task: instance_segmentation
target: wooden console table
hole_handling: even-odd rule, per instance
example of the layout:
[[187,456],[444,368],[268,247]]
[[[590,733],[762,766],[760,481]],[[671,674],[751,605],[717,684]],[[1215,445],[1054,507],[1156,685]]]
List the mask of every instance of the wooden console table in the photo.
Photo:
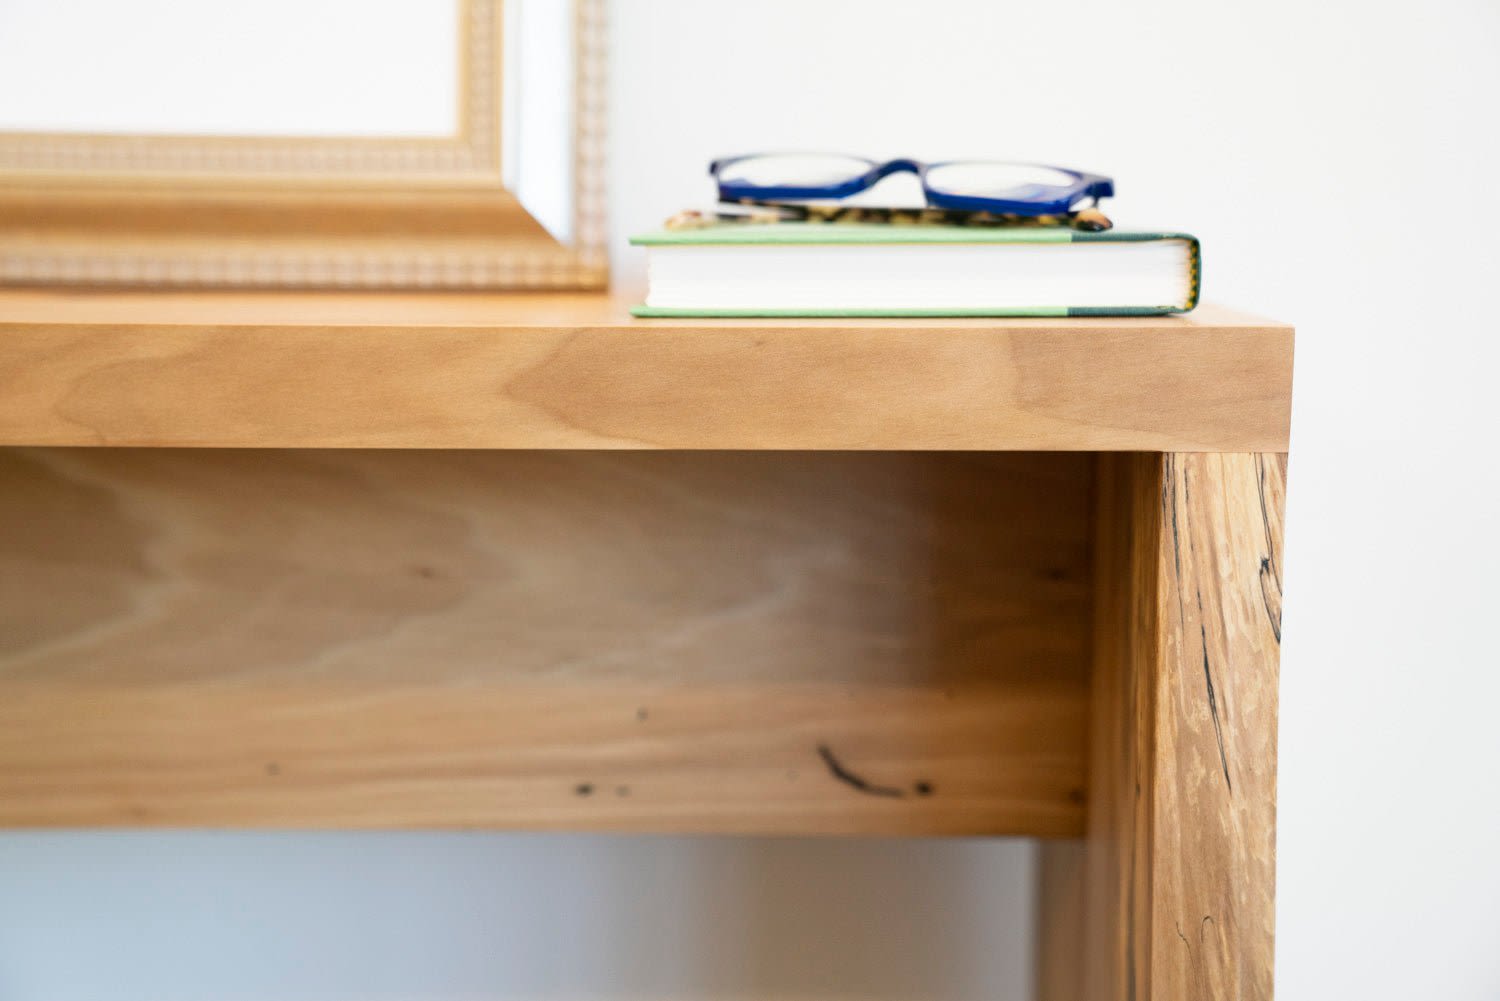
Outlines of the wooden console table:
[[17,826],[427,827],[819,834],[1022,835],[1044,837],[1039,978],[1043,998],[1263,999],[1271,994],[1276,720],[1283,506],[1293,344],[1290,327],[1207,307],[1184,319],[912,321],[633,321],[609,299],[579,295],[119,293],[0,290],[0,825]]

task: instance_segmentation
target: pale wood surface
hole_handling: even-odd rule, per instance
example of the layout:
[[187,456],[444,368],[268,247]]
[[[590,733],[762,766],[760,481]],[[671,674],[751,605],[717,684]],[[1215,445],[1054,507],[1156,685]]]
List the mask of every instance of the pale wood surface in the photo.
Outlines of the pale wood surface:
[[1162,457],[1154,455],[1100,455],[1096,487],[1094,663],[1089,761],[1088,825],[1083,936],[1073,944],[1083,971],[1085,1001],[1150,1000],[1149,949],[1151,918],[1151,810],[1158,647],[1157,628],[1157,572],[1162,543],[1160,472]]
[[0,825],[181,825],[319,827],[480,827],[804,833],[1081,834],[1087,706],[1091,458],[1067,454],[408,452],[8,449],[0,460]]
[[1159,660],[1154,787],[1151,953],[1152,996],[1171,998],[1270,999],[1272,992],[1274,925],[1276,751],[1283,521],[1286,461],[1284,455],[1168,455],[1165,460],[1163,530],[1158,598],[1162,647]]
[[0,292],[0,444],[299,447],[1095,450],[1282,450],[1287,445],[1293,332],[1286,326],[1205,306],[1187,317],[1047,320],[633,320],[619,300],[589,294],[119,293],[13,289]]
[[1079,945],[1087,999],[1269,999],[1272,993],[1275,809],[1275,757],[1285,456],[1252,454],[1102,457],[1098,490],[1100,514],[1095,571],[1098,589],[1084,929]]

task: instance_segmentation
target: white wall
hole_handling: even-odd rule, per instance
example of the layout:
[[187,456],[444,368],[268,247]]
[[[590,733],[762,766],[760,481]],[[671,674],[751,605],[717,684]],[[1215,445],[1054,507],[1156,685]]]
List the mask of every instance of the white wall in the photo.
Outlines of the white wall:
[[[1044,160],[1115,174],[1118,221],[1189,228],[1205,239],[1207,297],[1297,322],[1299,328],[1284,618],[1278,988],[1281,999],[1500,998],[1500,797],[1500,742],[1491,722],[1500,676],[1495,638],[1500,465],[1494,457],[1497,314],[1492,309],[1500,263],[1488,190],[1500,166],[1494,107],[1500,102],[1500,7],[1490,0],[1407,3],[1086,0],[1080,3],[614,0],[611,175],[619,275],[640,273],[622,238],[710,195],[702,167],[713,154],[780,146],[926,157],[983,156]],[[1017,843],[715,841],[502,836],[92,835],[0,836],[0,998],[558,998],[1013,998],[1024,992],[1029,849]]]

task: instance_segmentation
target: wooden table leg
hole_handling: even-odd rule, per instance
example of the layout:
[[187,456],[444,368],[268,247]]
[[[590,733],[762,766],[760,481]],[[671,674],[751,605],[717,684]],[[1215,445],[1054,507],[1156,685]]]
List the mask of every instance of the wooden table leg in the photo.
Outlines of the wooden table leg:
[[[1044,847],[1038,997],[1082,996],[1090,1001],[1222,1001],[1271,998],[1274,930],[1275,762],[1286,456],[1282,454],[1136,453],[1101,456],[1096,564],[1097,611],[1088,833],[1081,860],[1068,864],[1077,846],[1064,843]],[[1062,936],[1078,943],[1072,989],[1057,984]],[[1067,895],[1081,893],[1081,917],[1068,921]]]

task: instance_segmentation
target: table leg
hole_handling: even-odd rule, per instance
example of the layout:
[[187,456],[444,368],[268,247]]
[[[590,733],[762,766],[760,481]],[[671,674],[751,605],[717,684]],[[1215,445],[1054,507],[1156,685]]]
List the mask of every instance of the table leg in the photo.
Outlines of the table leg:
[[[1286,456],[1282,454],[1140,453],[1101,456],[1097,495],[1095,662],[1088,830],[1081,859],[1082,915],[1075,921],[1042,921],[1038,997],[1057,998],[1058,938],[1071,933],[1078,949],[1075,993],[1093,1001],[1270,999],[1272,990],[1275,824],[1275,759]],[[1067,856],[1078,848],[1064,843],[1044,847],[1041,915],[1068,913],[1057,901],[1072,892]]]

